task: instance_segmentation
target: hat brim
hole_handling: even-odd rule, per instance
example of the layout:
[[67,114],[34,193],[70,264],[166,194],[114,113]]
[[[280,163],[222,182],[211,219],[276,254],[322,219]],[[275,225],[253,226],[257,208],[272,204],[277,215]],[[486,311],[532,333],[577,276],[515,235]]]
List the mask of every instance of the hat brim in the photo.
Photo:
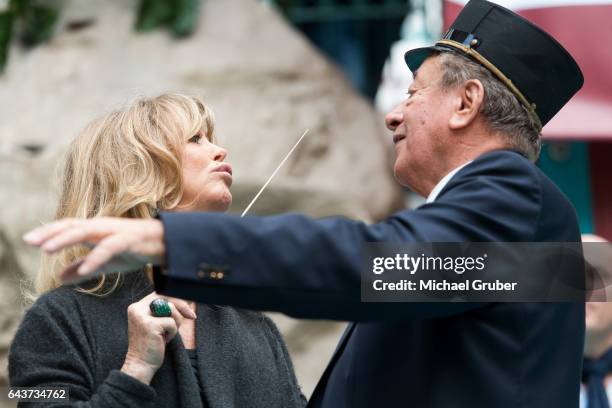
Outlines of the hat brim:
[[443,48],[438,46],[432,46],[428,47],[417,48],[407,51],[404,55],[404,59],[407,65],[413,74],[417,71],[425,60],[429,57],[442,51],[443,51]]

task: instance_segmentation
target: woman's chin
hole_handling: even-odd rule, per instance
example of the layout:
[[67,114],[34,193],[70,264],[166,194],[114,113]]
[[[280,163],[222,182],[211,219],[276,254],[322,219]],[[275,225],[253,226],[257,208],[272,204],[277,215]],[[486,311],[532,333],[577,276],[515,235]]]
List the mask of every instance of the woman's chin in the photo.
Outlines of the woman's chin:
[[202,197],[194,201],[190,201],[178,205],[174,210],[178,212],[224,212],[228,210],[232,202],[232,196],[228,189],[226,192],[221,192],[213,196],[209,195],[206,198]]
[[232,202],[232,197],[231,193],[227,192],[226,194],[221,194],[213,199],[208,200],[200,205],[198,211],[205,211],[224,212],[228,210]]
[[219,209],[215,211],[220,211],[224,212],[228,210],[232,203],[232,197],[230,194],[229,197],[226,198],[222,201],[218,203]]

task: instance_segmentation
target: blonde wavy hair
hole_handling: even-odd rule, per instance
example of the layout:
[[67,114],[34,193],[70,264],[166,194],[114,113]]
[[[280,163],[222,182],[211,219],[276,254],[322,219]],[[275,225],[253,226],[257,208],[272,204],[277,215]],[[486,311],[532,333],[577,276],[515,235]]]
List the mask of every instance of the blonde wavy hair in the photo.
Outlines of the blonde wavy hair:
[[[174,93],[166,93],[156,97],[138,99],[126,107],[112,112],[93,121],[82,130],[68,148],[63,163],[59,203],[54,219],[70,217],[85,218],[108,216],[132,218],[152,218],[158,210],[170,210],[177,207],[183,194],[182,163],[182,150],[188,139],[197,134],[204,136],[214,143],[214,118],[212,113],[200,98]],[[62,269],[88,252],[85,247],[72,247],[50,256],[44,255],[35,283],[35,296],[62,285],[57,276]],[[94,287],[77,290],[95,295],[104,296],[113,292],[120,283],[119,275],[106,276],[102,275]]]

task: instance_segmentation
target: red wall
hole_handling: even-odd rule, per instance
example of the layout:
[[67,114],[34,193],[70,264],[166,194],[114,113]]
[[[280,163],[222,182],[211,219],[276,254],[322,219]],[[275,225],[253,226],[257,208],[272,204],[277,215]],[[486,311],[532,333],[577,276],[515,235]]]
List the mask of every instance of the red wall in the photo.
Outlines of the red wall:
[[595,233],[609,240],[612,240],[612,141],[610,142],[595,142],[590,144],[591,185],[592,189],[593,217],[594,221]]

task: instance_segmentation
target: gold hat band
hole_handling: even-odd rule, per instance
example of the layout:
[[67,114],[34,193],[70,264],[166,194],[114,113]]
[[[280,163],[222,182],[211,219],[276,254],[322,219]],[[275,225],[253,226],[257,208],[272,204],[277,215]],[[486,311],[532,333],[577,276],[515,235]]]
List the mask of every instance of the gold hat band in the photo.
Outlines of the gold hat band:
[[435,45],[445,45],[460,50],[476,60],[488,69],[501,81],[507,86],[518,99],[522,105],[526,107],[529,113],[535,121],[538,127],[539,132],[542,128],[542,124],[540,119],[536,112],[536,107],[535,103],[530,103],[520,90],[515,86],[511,80],[507,77],[494,65],[474,49],[463,44],[453,40],[444,39],[438,41]]

